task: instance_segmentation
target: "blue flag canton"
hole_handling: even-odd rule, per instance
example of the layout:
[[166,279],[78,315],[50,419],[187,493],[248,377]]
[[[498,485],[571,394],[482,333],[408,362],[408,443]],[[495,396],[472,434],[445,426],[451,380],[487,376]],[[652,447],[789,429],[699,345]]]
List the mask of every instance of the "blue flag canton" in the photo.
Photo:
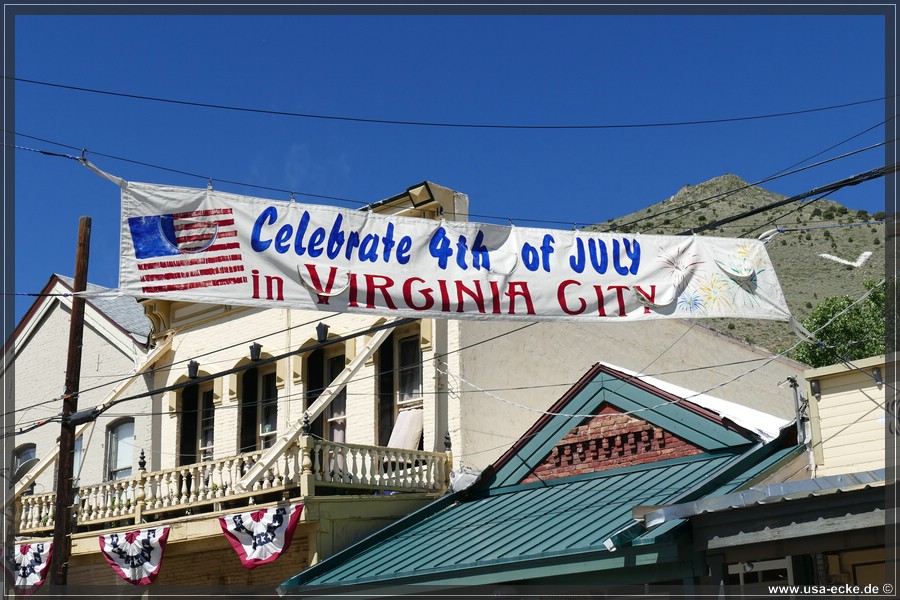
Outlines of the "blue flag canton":
[[179,255],[183,252],[178,248],[173,215],[154,215],[152,216],[130,217],[128,223],[133,243],[136,258],[140,260],[149,258]]

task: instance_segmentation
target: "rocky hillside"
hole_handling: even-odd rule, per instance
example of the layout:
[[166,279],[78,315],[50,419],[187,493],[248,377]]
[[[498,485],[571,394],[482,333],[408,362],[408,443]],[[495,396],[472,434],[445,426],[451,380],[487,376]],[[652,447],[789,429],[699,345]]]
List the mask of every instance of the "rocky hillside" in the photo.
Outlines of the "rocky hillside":
[[[852,210],[832,200],[823,199],[790,203],[700,234],[728,237],[757,238],[768,231],[784,229],[772,235],[766,247],[773,263],[791,312],[799,320],[804,319],[818,302],[827,296],[844,294],[857,297],[865,292],[864,281],[881,281],[885,274],[884,223],[871,223],[883,219],[884,215]],[[782,200],[783,196],[749,184],[737,176],[728,174],[697,185],[686,185],[673,196],[637,212],[586,228],[598,231],[625,231],[639,233],[672,235]],[[781,352],[799,341],[787,323],[738,319],[702,319],[697,323],[774,352]]]

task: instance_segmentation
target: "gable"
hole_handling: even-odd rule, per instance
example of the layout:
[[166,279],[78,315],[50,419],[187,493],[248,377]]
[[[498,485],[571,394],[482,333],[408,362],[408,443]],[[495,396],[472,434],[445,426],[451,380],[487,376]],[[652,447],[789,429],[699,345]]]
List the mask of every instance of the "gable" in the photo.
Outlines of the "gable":
[[703,449],[658,426],[623,411],[606,403],[594,417],[585,419],[555,444],[544,460],[519,482],[530,483],[603,471],[609,469],[640,465],[667,459],[704,453]]
[[557,443],[571,431],[574,423],[582,423],[587,416],[593,418],[605,406],[616,406],[623,412],[634,415],[706,452],[731,451],[748,447],[759,440],[758,436],[722,418],[717,414],[644,382],[639,377],[629,376],[604,364],[597,364],[541,417],[532,426],[509,450],[487,469],[479,485],[510,485],[520,482],[549,457]]

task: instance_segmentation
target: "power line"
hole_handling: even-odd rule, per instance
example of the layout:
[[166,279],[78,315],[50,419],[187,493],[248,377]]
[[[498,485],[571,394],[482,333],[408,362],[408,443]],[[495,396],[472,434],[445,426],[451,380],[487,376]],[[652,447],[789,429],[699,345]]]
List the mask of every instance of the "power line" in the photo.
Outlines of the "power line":
[[[204,180],[210,182],[216,182],[288,194],[349,203],[364,206],[371,203],[334,196],[285,189],[218,178],[122,157],[81,148],[82,157],[50,153],[44,153],[76,160],[82,162],[85,153],[175,173]],[[788,176],[883,146],[887,143],[881,142],[800,168],[779,174],[705,198],[700,199],[625,223],[618,224],[619,227],[626,227],[679,210],[705,202],[725,198],[740,191],[777,179]],[[578,221],[561,221],[527,218],[515,218],[469,213],[467,217],[472,217],[503,221],[529,222],[562,225],[573,225],[577,227]],[[65,148],[78,150],[77,147],[59,142],[4,129],[0,130],[5,132]],[[444,213],[452,217],[455,213]],[[613,231],[610,227],[605,232]],[[36,152],[42,151],[27,149]]]
[[[885,145],[889,142],[882,142],[851,151],[841,155],[820,161],[816,163],[777,174],[710,196],[702,198],[661,211],[649,216],[644,216],[628,222],[616,224],[619,227],[626,227],[667,214],[687,208],[700,205],[707,202],[724,200],[735,193],[778,179],[798,173],[880,147]],[[611,231],[610,227],[604,231]]]
[[818,194],[824,195],[840,189],[883,177],[897,171],[897,164],[884,166],[837,181],[782,200],[713,222],[683,232],[679,235],[689,235],[712,229],[721,225],[749,217],[768,210],[782,206],[786,204],[799,201]]
[[773,176],[778,175],[788,170],[799,166],[806,162],[815,158],[846,143],[863,135],[896,119],[897,115],[892,115],[892,116],[884,120],[879,123],[868,128],[818,152],[808,157],[773,174]]
[[[333,344],[345,342],[349,339],[387,328],[415,321],[415,319],[403,319],[399,322],[388,323],[373,327],[364,331],[319,343],[290,352],[224,371],[190,380],[190,381],[171,385],[119,399],[99,409],[95,418],[110,408],[120,403],[207,382],[229,374],[244,371],[278,361],[289,356],[313,351]],[[687,400],[703,395],[732,383],[766,366],[775,360],[785,356],[804,343],[815,343],[811,339],[799,341],[791,347],[766,359],[763,364],[748,370],[730,379],[699,392],[695,392],[681,399]],[[856,305],[864,300],[878,287],[886,283],[882,280],[816,330],[811,335],[815,334],[823,330]],[[454,353],[512,334],[537,324],[530,323],[524,326],[452,351]],[[436,366],[436,370],[446,375],[460,380],[481,392],[487,392],[458,376],[443,370]],[[49,417],[25,431],[29,431],[60,417]],[[639,410],[650,410],[667,405],[670,401],[665,402]],[[0,434],[0,438],[10,437],[18,432],[8,432]],[[488,395],[502,401],[518,406],[517,404],[488,393]],[[545,414],[556,414],[533,409],[522,406],[530,411]],[[662,353],[667,351],[685,335],[683,334]],[[570,415],[559,413],[560,416],[577,417],[584,417],[584,415]],[[640,375],[633,375],[630,379],[638,378]],[[375,376],[368,376],[359,380],[368,379]],[[431,361],[441,357],[436,355]],[[294,397],[300,393],[290,395]],[[422,366],[427,361],[422,361]],[[658,360],[654,359],[650,364]]]
[[777,215],[761,224],[750,229],[746,229],[741,232],[740,236],[749,235],[790,215],[801,210],[802,208],[807,207],[818,201],[823,199],[832,192],[826,192],[804,204],[799,204],[792,209],[780,215]]
[[368,202],[338,197],[286,189],[240,182],[221,178],[214,178],[200,174],[128,158],[85,149],[43,138],[5,129],[0,129],[1,131],[22,137],[62,147],[82,151],[81,157],[44,151],[16,145],[4,144],[4,146],[38,153],[46,155],[72,159],[80,162],[84,160],[84,154],[90,154],[137,165],[210,181],[282,193],[343,202],[365,206]]
[[887,97],[877,98],[821,107],[749,116],[712,119],[641,123],[613,124],[570,124],[566,125],[486,124],[396,120],[305,113],[235,106],[166,98],[112,91],[6,76],[6,78],[17,82],[68,90],[109,96],[178,105],[248,113],[325,120],[376,124],[433,127],[481,129],[532,130],[584,130],[652,128],[720,124],[794,116],[846,108],[884,101]]

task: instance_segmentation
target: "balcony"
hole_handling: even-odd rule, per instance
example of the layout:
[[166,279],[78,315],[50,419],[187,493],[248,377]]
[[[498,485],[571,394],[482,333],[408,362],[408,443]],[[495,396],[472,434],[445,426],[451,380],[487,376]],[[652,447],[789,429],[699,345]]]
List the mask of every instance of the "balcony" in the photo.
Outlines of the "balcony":
[[[449,486],[450,454],[348,444],[337,444],[303,435],[298,438],[249,490],[243,491],[234,486],[261,455],[261,451],[158,471],[142,471],[130,478],[81,487],[76,492],[75,516],[77,531],[99,530],[143,523],[177,519],[185,515],[217,512],[260,503],[316,496],[343,494],[360,495],[399,492],[443,493]],[[51,535],[54,525],[55,493],[37,495],[24,495],[17,498],[16,535],[37,537]]]

